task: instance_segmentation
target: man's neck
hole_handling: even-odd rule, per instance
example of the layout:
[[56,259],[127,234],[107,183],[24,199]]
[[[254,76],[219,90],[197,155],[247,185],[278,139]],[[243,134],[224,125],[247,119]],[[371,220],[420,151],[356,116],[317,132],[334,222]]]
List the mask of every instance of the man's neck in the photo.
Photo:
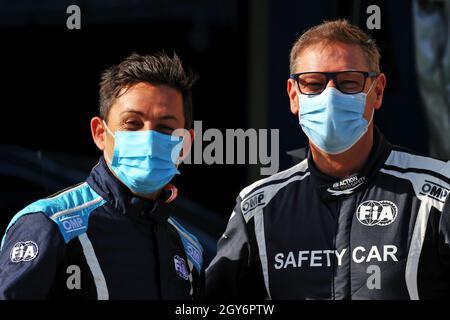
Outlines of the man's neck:
[[310,142],[312,157],[315,165],[322,173],[335,178],[344,179],[360,171],[368,160],[373,144],[373,125],[371,124],[368,129],[368,130],[360,140],[352,147],[348,150],[340,154],[334,155],[325,153],[312,144]]

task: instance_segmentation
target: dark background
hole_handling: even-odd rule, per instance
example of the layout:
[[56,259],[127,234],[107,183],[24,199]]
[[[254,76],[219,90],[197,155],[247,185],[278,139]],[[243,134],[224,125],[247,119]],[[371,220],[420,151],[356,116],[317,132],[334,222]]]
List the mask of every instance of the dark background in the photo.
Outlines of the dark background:
[[[187,67],[191,67],[201,76],[194,90],[194,120],[203,120],[203,130],[216,127],[224,132],[226,128],[280,128],[280,171],[288,168],[293,162],[284,152],[307,145],[296,117],[290,113],[286,88],[291,44],[304,30],[327,19],[346,18],[372,34],[382,50],[382,69],[388,78],[383,106],[375,116],[375,122],[390,141],[427,154],[427,133],[416,83],[412,28],[412,5],[410,1],[363,1],[335,0],[293,1],[261,0],[244,1],[232,0],[146,0],[47,1],[19,0],[0,2],[0,39],[1,87],[0,164],[0,229],[4,230],[6,224],[16,212],[34,200],[44,197],[85,177],[100,155],[90,137],[89,120],[97,114],[98,84],[101,71],[134,52],[144,54],[153,53],[163,49],[168,52],[176,51]],[[233,208],[237,194],[244,187],[260,177],[258,166],[230,165],[185,165],[175,181],[182,195],[191,201],[188,207],[197,213],[187,222],[201,227],[214,238],[220,235]],[[366,27],[366,7],[371,4],[380,5],[382,18],[381,30],[369,31]],[[81,7],[81,30],[67,30],[66,25],[66,7],[75,3]],[[47,170],[43,164],[47,161],[59,163],[60,170]]]

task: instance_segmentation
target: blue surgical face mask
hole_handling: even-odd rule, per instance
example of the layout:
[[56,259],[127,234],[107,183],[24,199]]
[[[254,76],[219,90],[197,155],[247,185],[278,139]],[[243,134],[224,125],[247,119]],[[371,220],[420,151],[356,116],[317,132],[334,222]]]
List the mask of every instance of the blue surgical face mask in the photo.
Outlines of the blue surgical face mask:
[[105,127],[114,139],[114,151],[112,160],[104,153],[105,158],[116,175],[129,189],[135,193],[142,194],[148,194],[159,190],[169,183],[172,178],[180,172],[177,169],[176,163],[182,147],[182,138],[160,133],[152,130],[146,131],[116,131],[114,135],[104,122]]
[[326,88],[321,94],[315,95],[304,95],[297,92],[299,99],[299,122],[304,132],[313,143],[321,150],[329,154],[338,154],[346,151],[352,147],[367,132],[369,124],[372,120],[374,111],[369,122],[363,117],[366,104],[366,98],[376,81],[374,81],[367,93],[345,94],[332,87]]

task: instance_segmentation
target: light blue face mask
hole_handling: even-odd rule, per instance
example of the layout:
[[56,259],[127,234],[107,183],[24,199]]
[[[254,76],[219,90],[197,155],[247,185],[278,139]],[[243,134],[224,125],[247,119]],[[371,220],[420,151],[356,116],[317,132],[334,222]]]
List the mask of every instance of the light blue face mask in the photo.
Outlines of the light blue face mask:
[[321,94],[315,95],[304,95],[297,92],[299,99],[299,122],[304,132],[313,143],[321,150],[329,154],[338,154],[346,151],[356,144],[367,131],[370,123],[373,117],[374,111],[369,122],[363,117],[366,104],[366,98],[376,81],[374,81],[367,93],[345,94],[332,87],[326,88]]
[[165,186],[175,175],[180,173],[177,169],[176,163],[182,147],[182,138],[160,133],[152,130],[144,131],[116,131],[114,135],[104,122],[105,126],[115,141],[112,162],[104,152],[105,159],[109,162],[111,168],[120,180],[132,191],[139,194],[148,194],[159,190]]

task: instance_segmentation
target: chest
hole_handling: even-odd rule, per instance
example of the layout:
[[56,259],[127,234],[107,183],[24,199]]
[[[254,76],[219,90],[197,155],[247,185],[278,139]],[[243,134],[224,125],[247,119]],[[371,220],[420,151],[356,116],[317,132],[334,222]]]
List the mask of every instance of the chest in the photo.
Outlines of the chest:
[[[111,299],[189,299],[191,289],[190,270],[181,241],[167,226],[137,225],[129,221],[112,222],[94,221],[89,227],[88,232],[72,242],[68,249],[68,258],[67,265],[79,266],[79,286],[67,289],[66,294],[97,299],[101,297]],[[75,274],[67,274],[67,279]],[[71,281],[75,280],[72,276]]]
[[402,195],[394,192],[380,192],[380,188],[372,188],[360,193],[325,203],[317,195],[311,194],[306,198],[293,194],[283,198],[275,198],[266,209],[270,214],[264,214],[265,238],[267,254],[267,268],[270,279],[269,283],[276,284],[270,287],[272,297],[277,296],[282,299],[308,298],[312,299],[353,298],[363,298],[367,299],[385,297],[387,292],[395,298],[399,299],[408,297],[405,279],[406,266],[417,215],[420,209],[420,201],[406,193]]

